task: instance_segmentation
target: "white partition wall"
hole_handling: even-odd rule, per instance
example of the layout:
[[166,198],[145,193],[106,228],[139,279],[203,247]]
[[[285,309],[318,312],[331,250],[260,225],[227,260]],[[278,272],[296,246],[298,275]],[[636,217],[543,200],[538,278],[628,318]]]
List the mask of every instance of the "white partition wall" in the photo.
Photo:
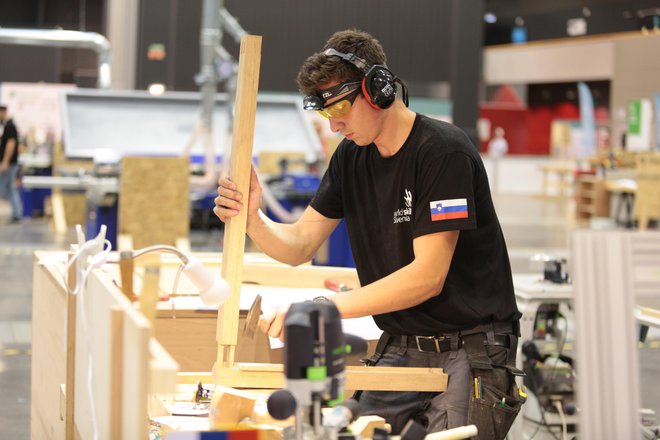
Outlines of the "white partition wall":
[[634,312],[635,302],[660,293],[660,232],[603,231],[577,230],[573,238],[573,264],[576,323],[577,373],[580,438],[586,440],[611,438],[622,439],[641,439],[639,410],[640,404],[640,393],[638,351],[638,335]]

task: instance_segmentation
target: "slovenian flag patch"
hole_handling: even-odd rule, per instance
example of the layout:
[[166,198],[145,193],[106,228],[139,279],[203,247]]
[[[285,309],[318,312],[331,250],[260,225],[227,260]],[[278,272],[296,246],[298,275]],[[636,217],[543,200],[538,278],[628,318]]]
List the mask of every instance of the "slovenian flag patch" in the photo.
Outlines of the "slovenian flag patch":
[[468,212],[467,201],[466,197],[461,199],[451,199],[434,201],[430,202],[430,209],[432,222],[433,221],[455,219],[468,218]]

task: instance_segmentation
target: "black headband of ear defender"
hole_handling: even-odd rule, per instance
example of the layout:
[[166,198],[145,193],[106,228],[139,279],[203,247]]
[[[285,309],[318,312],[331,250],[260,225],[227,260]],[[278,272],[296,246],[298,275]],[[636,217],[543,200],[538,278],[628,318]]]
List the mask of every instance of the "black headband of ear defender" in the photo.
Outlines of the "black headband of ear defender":
[[363,59],[352,53],[346,53],[340,52],[333,48],[330,48],[324,51],[325,56],[335,56],[357,67],[363,74],[362,87],[363,93],[372,107],[384,109],[390,106],[395,100],[397,89],[397,83],[401,86],[402,94],[402,98],[406,106],[408,106],[408,93],[407,88],[403,82],[398,78],[386,67],[378,64],[370,65]]

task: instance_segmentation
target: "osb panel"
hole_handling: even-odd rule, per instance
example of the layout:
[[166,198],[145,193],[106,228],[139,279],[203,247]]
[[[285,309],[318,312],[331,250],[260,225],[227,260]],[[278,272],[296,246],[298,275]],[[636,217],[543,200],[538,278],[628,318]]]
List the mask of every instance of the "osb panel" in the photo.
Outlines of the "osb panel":
[[62,192],[62,198],[67,226],[72,226],[78,224],[85,225],[86,221],[86,196],[84,193]]
[[188,159],[183,157],[124,157],[121,163],[118,234],[131,234],[134,248],[137,249],[156,244],[174,245],[177,238],[189,236],[189,166]]

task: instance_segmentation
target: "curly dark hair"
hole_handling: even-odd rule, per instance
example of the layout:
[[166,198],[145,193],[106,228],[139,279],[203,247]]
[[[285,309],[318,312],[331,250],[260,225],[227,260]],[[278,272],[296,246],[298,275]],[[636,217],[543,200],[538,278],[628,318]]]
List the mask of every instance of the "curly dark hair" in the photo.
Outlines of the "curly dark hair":
[[300,69],[297,78],[299,90],[306,95],[314,94],[324,85],[334,80],[341,82],[357,81],[362,78],[363,72],[354,65],[335,56],[328,56],[323,53],[326,49],[331,48],[343,53],[352,53],[363,59],[370,65],[378,64],[386,66],[386,56],[383,49],[378,40],[366,32],[353,29],[336,32],[330,37],[325,44],[322,51],[314,54],[307,58]]

